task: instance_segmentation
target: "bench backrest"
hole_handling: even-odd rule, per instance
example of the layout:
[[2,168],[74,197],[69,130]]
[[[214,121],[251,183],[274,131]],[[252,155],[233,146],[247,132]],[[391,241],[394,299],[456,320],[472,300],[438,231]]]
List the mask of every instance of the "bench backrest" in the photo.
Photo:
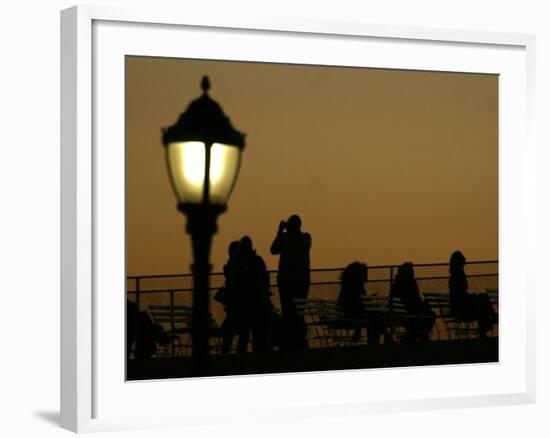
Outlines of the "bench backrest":
[[148,310],[154,322],[162,325],[167,324],[171,324],[171,329],[177,328],[175,327],[188,326],[192,323],[192,308],[185,306],[155,305],[149,305]]

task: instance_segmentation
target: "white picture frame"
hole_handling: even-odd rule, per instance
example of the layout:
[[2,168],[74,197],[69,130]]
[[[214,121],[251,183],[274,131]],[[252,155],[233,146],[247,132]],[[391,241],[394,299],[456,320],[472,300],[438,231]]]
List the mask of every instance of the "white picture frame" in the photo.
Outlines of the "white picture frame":
[[[535,401],[535,366],[534,255],[535,149],[532,131],[533,115],[535,38],[531,35],[383,26],[365,24],[250,17],[232,18],[196,15],[191,11],[131,10],[103,7],[78,6],[62,11],[61,16],[61,151],[61,299],[61,426],[76,432],[212,423],[252,417],[334,415],[527,403]],[[124,263],[124,149],[123,140],[124,77],[120,70],[123,54],[329,64],[414,69],[486,72],[500,74],[500,245],[501,335],[500,363],[457,366],[237,377],[125,383],[123,376],[123,343]],[[228,403],[222,394],[237,390],[243,395],[227,411],[221,408]],[[174,391],[183,392],[194,397],[193,403],[174,402]],[[132,400],[165,400],[153,407],[132,405]],[[359,47],[369,53],[370,59],[355,61],[352,53]],[[284,391],[290,387],[304,389],[289,403]],[[257,50],[268,40],[273,50],[268,53]],[[362,383],[369,391],[348,391]],[[181,52],[184,38],[194,41]],[[308,60],[298,48],[307,46]],[[108,221],[103,215],[113,209]],[[321,381],[324,391],[317,390]]]

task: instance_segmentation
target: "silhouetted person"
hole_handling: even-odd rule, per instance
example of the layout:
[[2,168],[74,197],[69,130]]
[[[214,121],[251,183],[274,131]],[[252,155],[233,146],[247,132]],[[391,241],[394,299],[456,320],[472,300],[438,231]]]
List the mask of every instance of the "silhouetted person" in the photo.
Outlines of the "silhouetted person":
[[414,274],[413,264],[409,262],[402,264],[398,269],[395,280],[392,286],[392,296],[401,299],[407,313],[412,317],[407,323],[406,332],[403,339],[404,342],[414,342],[418,340],[429,341],[429,336],[435,321],[435,315],[427,302],[422,299]]
[[250,332],[252,332],[252,348],[254,352],[265,351],[271,347],[269,339],[270,325],[270,313],[273,307],[270,296],[269,281],[269,275],[264,260],[255,251],[250,237],[244,236],[240,241],[238,260],[237,281],[237,288],[239,292],[239,315],[241,319],[239,337],[238,352],[245,352]]
[[347,328],[354,328],[354,332],[352,340],[356,343],[360,338],[361,332],[361,328],[366,325],[366,313],[363,302],[363,298],[366,294],[364,285],[367,278],[367,266],[358,262],[354,262],[346,267],[341,274],[340,291],[338,296],[338,300],[343,312],[345,318],[352,319],[364,320],[364,322],[359,321],[347,325]]
[[270,251],[272,255],[280,255],[277,279],[281,303],[281,310],[286,333],[286,347],[297,348],[307,348],[307,343],[305,326],[303,318],[297,312],[293,300],[297,298],[306,299],[308,294],[310,282],[310,259],[309,255],[312,243],[311,235],[301,231],[301,218],[297,215],[293,215],[286,221],[280,222],[277,234],[271,246]]
[[367,344],[378,344],[380,341],[380,337],[384,330],[384,323],[378,315],[368,313],[365,309],[363,298],[367,296],[365,285],[368,278],[368,269],[367,265],[359,262],[353,262],[346,267],[341,275],[341,284],[338,299],[345,318],[358,320],[347,326],[354,328],[354,333],[352,339],[355,342],[359,341],[362,327],[366,327],[367,331]]
[[128,358],[133,342],[134,346],[134,357],[139,360],[148,359],[157,352],[157,343],[163,345],[171,341],[172,337],[165,335],[164,330],[162,326],[154,323],[149,314],[145,311],[139,311],[137,304],[127,300],[127,331],[127,349]]
[[[232,241],[228,248],[228,259],[223,268],[225,283],[223,287],[216,293],[214,299],[223,304],[226,316],[221,326],[223,339],[222,346],[222,353],[228,353],[231,349],[232,343],[235,335],[239,334],[239,292],[238,288],[239,262],[239,241]],[[245,349],[248,342],[248,337],[246,340]]]
[[156,327],[148,313],[143,311],[139,311],[138,305],[134,302],[127,300],[127,357],[129,358],[132,347],[134,345],[134,359],[148,359],[157,351],[156,341],[157,335],[163,330]]
[[456,251],[451,255],[450,262],[450,276],[449,280],[450,308],[451,314],[460,320],[467,321],[478,321],[479,334],[482,338],[493,326],[493,322],[496,322],[497,316],[494,310],[487,294],[471,294],[467,292],[468,288],[467,278],[464,269],[466,262],[464,255],[460,251]]
[[139,310],[137,303],[127,299],[127,358],[130,359],[130,353],[134,346],[134,358],[139,360],[148,359],[157,352],[157,346],[165,346],[173,342],[177,338],[172,334],[167,333],[160,324],[154,323],[148,312]]

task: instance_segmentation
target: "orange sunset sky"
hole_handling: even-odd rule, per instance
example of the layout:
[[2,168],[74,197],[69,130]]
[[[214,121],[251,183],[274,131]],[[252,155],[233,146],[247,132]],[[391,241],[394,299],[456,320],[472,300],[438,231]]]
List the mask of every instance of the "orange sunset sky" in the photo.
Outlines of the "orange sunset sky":
[[460,248],[469,260],[498,259],[498,76],[491,75],[255,63],[126,57],[126,231],[128,275],[168,274],[190,272],[191,256],[190,240],[184,230],[186,219],[176,208],[177,202],[170,185],[161,138],[161,128],[171,126],[190,102],[201,95],[200,80],[206,73],[212,84],[209,95],[220,104],[236,129],[247,134],[239,178],[228,204],[228,211],[218,219],[219,230],[214,239],[211,258],[214,272],[222,270],[229,242],[247,234],[270,269],[276,269],[278,258],[268,253],[280,220],[296,212],[302,217],[303,229],[312,235],[311,268],[342,267],[357,259],[372,266],[384,264],[447,262],[452,251]]

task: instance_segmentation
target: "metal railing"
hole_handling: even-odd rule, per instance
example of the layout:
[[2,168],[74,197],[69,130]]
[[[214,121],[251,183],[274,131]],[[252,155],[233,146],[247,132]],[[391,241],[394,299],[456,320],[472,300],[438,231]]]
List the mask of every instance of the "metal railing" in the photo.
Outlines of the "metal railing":
[[[145,311],[151,306],[163,305],[172,307],[177,306],[192,307],[192,274],[169,274],[162,275],[128,276],[126,292],[127,299],[136,303],[139,310]],[[444,263],[414,264],[415,276],[421,293],[448,293],[449,263]],[[344,268],[330,268],[328,269],[314,269],[310,270],[311,282],[308,298],[315,299],[336,300],[338,295],[340,286],[340,276]],[[469,285],[469,292],[483,292],[488,289],[498,289],[498,260],[468,262],[465,268]],[[385,265],[383,266],[369,266],[366,285],[367,295],[376,294],[383,297],[389,295],[391,285],[399,265]],[[225,284],[223,273],[212,273],[210,279],[210,310],[214,324],[220,326],[226,316],[222,305],[213,299],[214,293]],[[277,271],[269,271],[272,299],[275,309],[280,309],[280,302],[276,279]],[[440,333],[441,328],[436,321],[435,333]]]

